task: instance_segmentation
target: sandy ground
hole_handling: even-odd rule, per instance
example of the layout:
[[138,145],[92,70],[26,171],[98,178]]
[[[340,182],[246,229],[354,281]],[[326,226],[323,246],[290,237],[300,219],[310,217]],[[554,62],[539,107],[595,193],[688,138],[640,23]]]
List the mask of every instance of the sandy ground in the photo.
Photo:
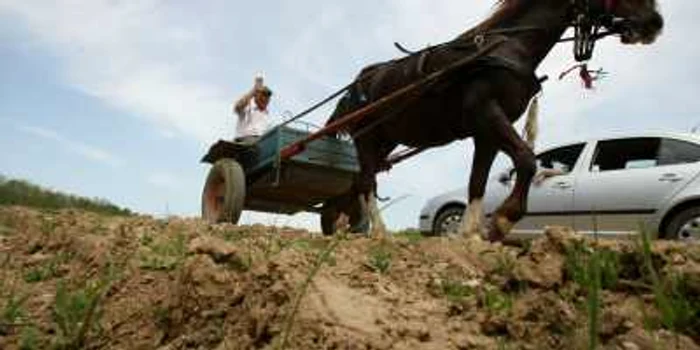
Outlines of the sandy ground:
[[[645,260],[638,242],[592,242],[562,228],[551,228],[539,239],[518,248],[453,238],[423,238],[417,235],[399,235],[382,242],[351,235],[340,238],[327,238],[295,229],[258,226],[209,225],[197,220],[174,219],[158,220],[146,217],[116,218],[76,211],[45,212],[16,207],[0,209],[0,349],[290,349],[588,349],[593,338],[601,349],[700,349],[700,247],[668,242],[654,242],[650,260]],[[600,250],[600,270],[590,264],[592,248]],[[600,274],[600,290],[591,281]],[[590,300],[599,300],[599,307],[590,307]],[[658,274],[650,274],[649,262]]]

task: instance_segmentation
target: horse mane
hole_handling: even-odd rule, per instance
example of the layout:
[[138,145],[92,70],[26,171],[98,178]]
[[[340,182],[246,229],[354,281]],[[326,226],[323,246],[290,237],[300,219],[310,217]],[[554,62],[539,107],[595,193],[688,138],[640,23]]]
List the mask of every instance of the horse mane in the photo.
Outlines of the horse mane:
[[485,20],[471,29],[459,35],[458,39],[466,39],[472,37],[478,33],[491,29],[497,25],[514,20],[516,15],[519,13],[521,8],[536,0],[498,0],[494,6],[495,8],[492,14]]

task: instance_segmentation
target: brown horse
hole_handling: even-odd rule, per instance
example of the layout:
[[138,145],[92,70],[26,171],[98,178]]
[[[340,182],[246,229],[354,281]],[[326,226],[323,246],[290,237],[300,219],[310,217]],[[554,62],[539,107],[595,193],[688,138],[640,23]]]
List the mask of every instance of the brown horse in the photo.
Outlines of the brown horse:
[[[361,170],[353,190],[366,218],[368,213],[373,237],[382,236],[385,230],[376,202],[376,175],[392,151],[399,145],[421,148],[435,147],[471,137],[474,141],[475,151],[469,186],[469,206],[463,219],[462,232],[467,237],[482,230],[483,209],[481,204],[488,175],[497,152],[502,151],[511,158],[518,176],[511,194],[494,213],[489,231],[490,241],[502,240],[525,213],[530,184],[536,170],[534,152],[512,126],[521,116],[541,86],[534,72],[569,27],[576,23],[577,33],[592,34],[589,24],[597,24],[617,33],[624,44],[653,43],[663,28],[663,18],[658,12],[655,0],[501,0],[490,18],[451,41],[401,59],[372,65],[363,69],[350,89],[339,102],[327,125],[347,114],[447,66],[497,39],[503,40],[494,50],[424,90],[421,94],[368,116],[343,130],[352,136],[357,152]],[[577,60],[589,59],[595,38],[575,45],[585,52],[577,54]]]

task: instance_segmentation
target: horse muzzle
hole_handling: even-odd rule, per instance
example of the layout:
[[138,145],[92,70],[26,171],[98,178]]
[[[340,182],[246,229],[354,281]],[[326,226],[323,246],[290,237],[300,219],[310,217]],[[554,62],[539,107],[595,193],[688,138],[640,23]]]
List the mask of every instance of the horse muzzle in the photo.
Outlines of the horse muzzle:
[[663,17],[657,12],[655,11],[646,16],[631,18],[624,21],[624,23],[619,26],[618,30],[620,33],[622,44],[653,44],[657,38],[661,33],[663,29],[664,23]]

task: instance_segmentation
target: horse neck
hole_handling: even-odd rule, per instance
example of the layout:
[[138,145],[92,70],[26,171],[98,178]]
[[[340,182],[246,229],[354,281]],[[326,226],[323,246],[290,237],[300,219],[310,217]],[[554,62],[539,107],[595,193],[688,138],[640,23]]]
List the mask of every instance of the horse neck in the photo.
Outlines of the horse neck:
[[[487,31],[492,30],[515,28],[521,28],[525,30],[506,34],[517,46],[517,50],[513,50],[513,55],[522,62],[528,62],[533,67],[537,67],[557,43],[570,24],[569,12],[570,6],[570,1],[554,0],[538,0],[528,2],[518,14],[494,23]],[[542,28],[545,30],[527,30],[528,26]]]

